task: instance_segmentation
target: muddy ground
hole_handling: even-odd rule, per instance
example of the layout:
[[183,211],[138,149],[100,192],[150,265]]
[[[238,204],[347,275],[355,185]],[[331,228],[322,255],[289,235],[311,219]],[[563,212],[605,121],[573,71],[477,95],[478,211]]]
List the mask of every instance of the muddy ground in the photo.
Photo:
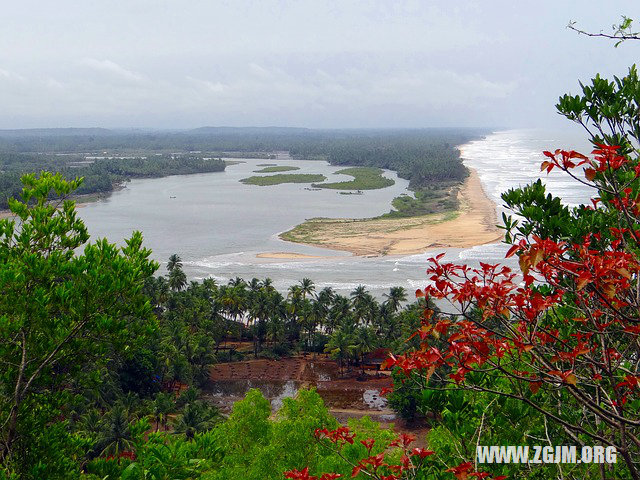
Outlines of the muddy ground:
[[341,423],[346,423],[349,418],[358,418],[367,415],[375,421],[388,425],[393,424],[396,431],[414,433],[422,443],[427,429],[422,425],[407,425],[395,416],[394,412],[387,406],[387,400],[379,393],[383,388],[392,386],[388,373],[366,371],[364,376],[358,368],[341,373],[338,364],[324,355],[308,355],[276,360],[261,359],[238,362],[216,364],[211,369],[211,381],[204,391],[207,398],[220,407],[223,412],[229,413],[234,402],[242,399],[249,388],[259,388],[271,402],[274,412],[280,407],[284,398],[295,396],[299,388],[315,387],[324,400],[330,411]]

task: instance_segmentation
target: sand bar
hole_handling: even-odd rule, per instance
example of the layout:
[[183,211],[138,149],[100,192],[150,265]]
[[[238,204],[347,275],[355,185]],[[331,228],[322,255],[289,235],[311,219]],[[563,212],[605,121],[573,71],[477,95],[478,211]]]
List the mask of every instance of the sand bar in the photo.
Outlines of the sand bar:
[[260,253],[256,255],[257,258],[276,259],[305,259],[324,258],[328,258],[325,256],[320,256],[304,254],[292,252],[267,252],[263,253]]
[[476,245],[497,242],[503,238],[503,233],[494,225],[498,224],[495,204],[486,195],[476,171],[470,168],[470,175],[460,189],[458,194],[460,209],[456,212],[397,219],[384,218],[364,219],[311,219],[286,234],[294,233],[295,242],[326,248],[351,252],[356,255],[406,255],[420,253],[438,248],[468,248]]

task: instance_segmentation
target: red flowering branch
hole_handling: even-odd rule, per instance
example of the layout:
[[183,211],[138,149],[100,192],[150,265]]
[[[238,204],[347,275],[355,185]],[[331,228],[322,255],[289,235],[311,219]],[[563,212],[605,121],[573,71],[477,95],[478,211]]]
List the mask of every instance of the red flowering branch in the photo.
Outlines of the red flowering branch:
[[[564,427],[570,436],[583,435],[595,441],[617,446],[631,470],[633,478],[638,478],[632,457],[640,453],[640,413],[635,406],[640,402],[640,340],[639,231],[640,227],[640,164],[621,153],[618,146],[597,145],[593,159],[574,151],[544,152],[548,159],[541,165],[548,173],[557,167],[583,183],[597,189],[601,196],[594,200],[592,209],[617,220],[614,226],[590,232],[579,240],[562,240],[519,234],[506,256],[518,256],[520,272],[516,273],[506,266],[481,263],[476,267],[441,262],[442,255],[431,259],[427,272],[431,284],[415,292],[417,296],[448,302],[455,307],[455,314],[437,314],[428,308],[424,313],[421,328],[414,333],[420,340],[420,347],[404,355],[391,356],[385,364],[399,369],[409,378],[412,374],[437,385],[487,392],[520,400]],[[545,397],[583,413],[580,422],[560,411],[554,412],[544,402]],[[571,170],[584,165],[586,181],[577,177]],[[491,380],[508,379],[507,384]]]
[[[416,439],[413,435],[401,434],[380,453],[371,454],[375,444],[375,440],[370,438],[359,442],[366,448],[367,455],[356,462],[349,461],[341,451],[345,445],[354,443],[355,434],[350,432],[349,427],[340,427],[334,430],[319,429],[315,431],[315,436],[325,448],[329,448],[341,458],[351,469],[350,478],[368,478],[378,480],[395,480],[414,479],[425,466],[427,459],[436,453],[432,451],[418,447],[411,447]],[[474,472],[471,463],[464,463],[455,467],[447,469],[455,478],[461,480],[470,479],[474,477],[498,480],[505,480],[505,476],[491,477],[487,472]],[[337,473],[324,473],[320,477],[311,475],[307,466],[303,470],[295,469],[284,473],[284,478],[299,480],[332,480],[343,477]],[[387,459],[389,454],[393,453],[390,448],[400,449],[401,457],[399,462],[389,463]]]

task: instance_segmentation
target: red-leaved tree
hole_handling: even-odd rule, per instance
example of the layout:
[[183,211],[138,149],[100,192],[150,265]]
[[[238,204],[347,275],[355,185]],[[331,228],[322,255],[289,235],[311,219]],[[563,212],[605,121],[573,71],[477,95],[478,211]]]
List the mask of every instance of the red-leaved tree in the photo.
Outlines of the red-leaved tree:
[[[583,96],[562,96],[557,107],[560,113],[586,128],[594,147],[591,157],[571,150],[548,151],[541,170],[559,169],[595,191],[591,204],[570,209],[560,199],[547,195],[541,182],[504,193],[503,200],[518,217],[504,217],[505,239],[510,246],[507,257],[518,256],[519,272],[503,265],[480,263],[479,268],[442,262],[442,255],[431,259],[427,272],[431,284],[416,292],[417,296],[446,301],[457,308],[455,312],[425,311],[421,327],[414,335],[420,336],[420,347],[406,354],[391,356],[387,364],[404,372],[408,381],[419,377],[429,388],[480,391],[517,400],[538,412],[561,433],[556,444],[615,446],[625,466],[621,476],[640,480],[640,376],[637,369],[640,361],[640,282],[640,164],[639,159],[640,121],[640,83],[634,66],[626,77],[609,81],[596,76],[591,85],[583,85]],[[405,452],[400,465],[386,465],[384,455],[366,458],[353,466],[353,477],[366,473],[367,478],[386,479],[413,478],[425,464],[419,454],[413,454],[400,442]],[[474,472],[470,462],[448,470],[458,479],[485,478],[490,474]],[[340,449],[340,442],[349,441],[348,433],[320,432]],[[288,472],[287,478],[315,478],[305,470]],[[605,467],[600,470],[601,478],[610,478]]]

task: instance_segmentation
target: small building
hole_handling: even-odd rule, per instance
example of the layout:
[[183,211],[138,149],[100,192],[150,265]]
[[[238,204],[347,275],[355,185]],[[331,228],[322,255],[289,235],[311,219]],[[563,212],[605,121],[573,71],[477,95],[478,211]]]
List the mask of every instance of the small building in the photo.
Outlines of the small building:
[[387,369],[382,369],[382,365],[391,353],[389,349],[385,348],[378,348],[363,356],[363,368],[366,369],[380,371]]

